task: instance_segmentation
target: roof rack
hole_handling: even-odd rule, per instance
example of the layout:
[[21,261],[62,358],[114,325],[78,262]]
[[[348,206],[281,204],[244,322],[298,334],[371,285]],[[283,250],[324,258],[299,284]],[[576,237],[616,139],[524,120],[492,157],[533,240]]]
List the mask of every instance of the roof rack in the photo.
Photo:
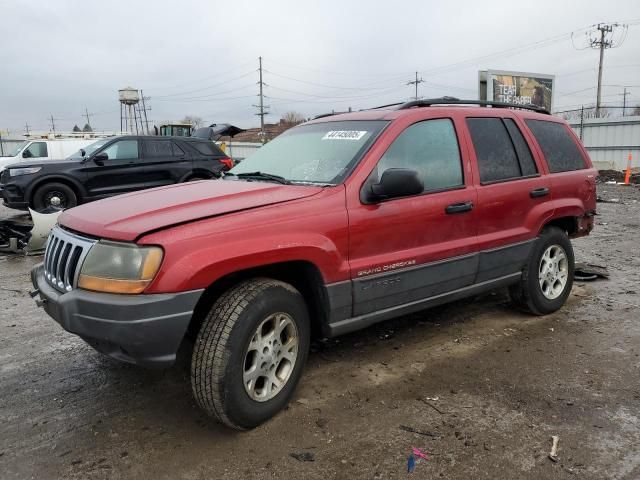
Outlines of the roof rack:
[[471,105],[490,106],[494,108],[507,108],[528,110],[550,115],[550,112],[544,108],[533,104],[518,104],[502,102],[481,100],[463,100],[453,97],[446,96],[444,97],[431,99],[417,100],[404,103],[399,106],[396,110],[403,110],[418,107],[423,107],[437,105]]
[[313,120],[331,116],[347,113],[352,113],[348,111],[343,111],[341,112],[331,112],[318,115],[313,118]]

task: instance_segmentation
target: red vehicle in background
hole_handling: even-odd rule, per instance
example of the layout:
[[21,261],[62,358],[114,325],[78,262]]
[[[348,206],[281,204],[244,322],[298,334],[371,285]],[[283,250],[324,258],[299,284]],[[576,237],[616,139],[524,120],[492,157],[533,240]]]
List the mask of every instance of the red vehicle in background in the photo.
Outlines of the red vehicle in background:
[[574,260],[570,239],[588,234],[594,225],[596,173],[584,148],[566,123],[536,107],[446,99],[411,102],[380,109],[321,117],[289,130],[232,169],[223,179],[169,186],[120,196],[64,211],[51,236],[43,263],[32,270],[33,281],[48,315],[100,351],[121,360],[155,368],[173,364],[179,346],[190,331],[195,337],[192,361],[192,390],[201,408],[231,427],[248,430],[270,418],[287,404],[302,373],[312,336],[337,336],[392,317],[506,286],[516,306],[540,316],[562,308],[572,288]]

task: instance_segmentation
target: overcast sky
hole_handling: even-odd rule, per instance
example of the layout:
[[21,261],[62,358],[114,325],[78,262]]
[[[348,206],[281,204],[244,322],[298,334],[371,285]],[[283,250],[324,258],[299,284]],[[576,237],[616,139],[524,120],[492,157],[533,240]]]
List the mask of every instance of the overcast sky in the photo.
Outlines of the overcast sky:
[[640,103],[640,2],[636,0],[542,1],[531,2],[501,1],[303,1],[124,1],[0,0],[0,130],[23,134],[25,121],[34,130],[50,130],[49,116],[53,114],[58,132],[84,123],[83,112],[88,109],[93,127],[102,130],[120,129],[117,89],[132,85],[150,98],[150,121],[179,120],[186,115],[200,116],[208,123],[229,122],[245,128],[259,125],[253,105],[257,103],[258,55],[263,57],[266,104],[270,106],[268,122],[276,122],[284,112],[295,110],[306,117],[351,106],[355,109],[406,100],[413,95],[413,87],[406,85],[417,69],[424,82],[419,87],[420,97],[452,96],[477,99],[477,71],[485,68],[556,74],[555,111],[595,102],[598,51],[578,48],[585,46],[585,27],[600,22],[632,23],[620,48],[605,51],[603,102],[621,105],[623,86],[630,86],[629,102]]

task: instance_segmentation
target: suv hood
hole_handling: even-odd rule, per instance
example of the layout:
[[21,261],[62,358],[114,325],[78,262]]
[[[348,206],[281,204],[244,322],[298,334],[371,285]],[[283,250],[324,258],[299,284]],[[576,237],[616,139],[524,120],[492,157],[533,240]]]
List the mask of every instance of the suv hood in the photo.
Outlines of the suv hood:
[[323,187],[284,185],[262,182],[209,180],[179,184],[126,194],[90,203],[64,211],[59,218],[59,224],[75,231],[95,237],[127,241],[133,241],[148,232],[188,222],[311,196],[321,191]]

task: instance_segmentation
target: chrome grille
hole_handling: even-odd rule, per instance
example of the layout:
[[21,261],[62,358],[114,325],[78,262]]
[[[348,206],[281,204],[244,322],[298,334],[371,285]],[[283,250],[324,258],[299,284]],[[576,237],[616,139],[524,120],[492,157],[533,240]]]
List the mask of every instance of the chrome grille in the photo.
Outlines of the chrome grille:
[[60,291],[65,292],[71,291],[76,285],[77,280],[82,263],[89,250],[97,241],[73,234],[57,226],[52,229],[48,239],[44,259],[44,267],[45,277],[48,283]]

